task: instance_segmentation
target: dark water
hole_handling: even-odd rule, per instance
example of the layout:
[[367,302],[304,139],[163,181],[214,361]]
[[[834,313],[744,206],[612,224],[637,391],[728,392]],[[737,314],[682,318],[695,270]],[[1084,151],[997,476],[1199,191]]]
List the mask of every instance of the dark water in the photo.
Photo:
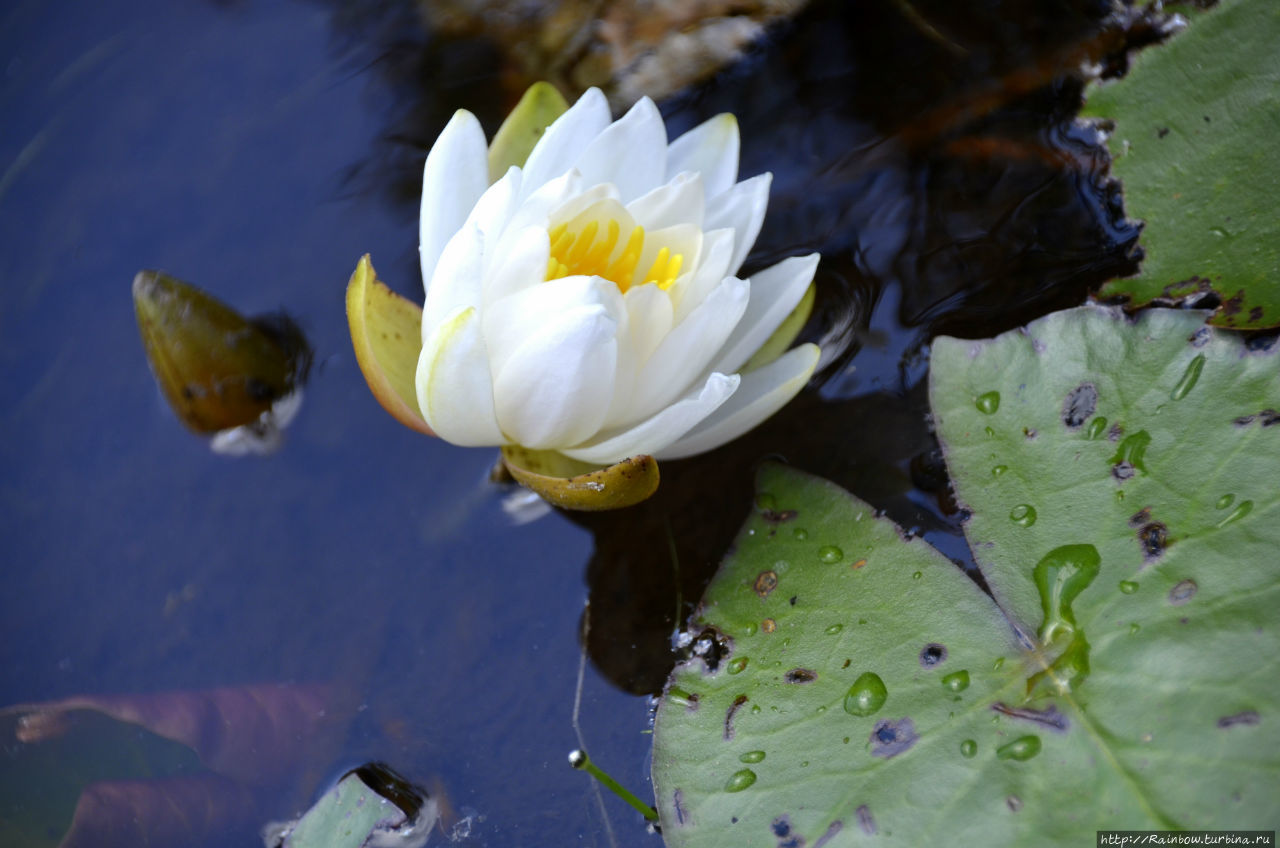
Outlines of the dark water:
[[[927,341],[938,332],[985,337],[1084,298],[1092,285],[1133,267],[1137,229],[1124,221],[1093,131],[1071,125],[1081,86],[1068,75],[1085,58],[1113,58],[1135,23],[1098,2],[948,3],[818,3],[713,83],[663,105],[673,135],[715,112],[735,111],[743,131],[742,173],[776,172],[769,216],[750,267],[820,248],[819,304],[807,335],[826,338],[834,354],[812,389],[759,431],[710,455],[667,467],[655,500],[619,515],[550,517],[515,527],[487,475],[495,454],[425,439],[397,425],[371,398],[352,356],[342,304],[346,278],[365,251],[392,287],[418,297],[415,186],[425,148],[455,107],[473,108],[492,129],[518,91],[502,85],[495,49],[479,42],[434,42],[400,3],[245,2],[26,2],[0,10],[0,260],[6,301],[0,313],[0,488],[5,590],[0,608],[0,704],[43,701],[85,693],[159,693],[280,682],[329,685],[326,732],[299,742],[300,759],[215,837],[222,844],[252,844],[259,824],[295,814],[346,769],[376,757],[441,793],[459,816],[474,815],[470,845],[659,844],[627,807],[606,797],[607,822],[586,776],[568,769],[584,600],[592,602],[580,726],[594,758],[641,795],[648,792],[648,699],[672,664],[670,642],[749,507],[754,465],[775,456],[838,481],[962,562],[968,557],[926,416]],[[249,315],[287,309],[316,349],[305,404],[280,453],[266,459],[217,457],[173,420],[148,372],[128,292],[139,268],[158,267],[200,285]],[[74,749],[58,755],[4,738],[0,752],[1,833],[59,835],[84,776],[157,774],[128,750],[80,769]],[[928,32],[904,8],[933,22]]]

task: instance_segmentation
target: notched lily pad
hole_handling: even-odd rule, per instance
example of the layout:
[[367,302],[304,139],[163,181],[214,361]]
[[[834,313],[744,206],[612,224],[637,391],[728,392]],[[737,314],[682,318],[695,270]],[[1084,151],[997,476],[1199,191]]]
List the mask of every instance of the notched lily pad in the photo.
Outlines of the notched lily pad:
[[382,763],[370,763],[348,773],[304,814],[295,821],[269,824],[264,831],[264,841],[268,848],[362,848],[366,846],[382,848],[419,848],[424,845],[439,817],[437,803],[425,793]]
[[1093,86],[1088,95],[1087,114],[1114,119],[1116,129],[1108,142],[1114,157],[1112,171],[1123,181],[1126,213],[1145,222],[1141,238],[1146,253],[1139,276],[1110,282],[1101,291],[1103,297],[1124,297],[1136,304],[1197,303],[1208,294],[1219,304],[1210,322],[1221,327],[1259,328],[1280,326],[1280,215],[1276,215],[1276,198],[1280,191],[1280,163],[1274,153],[1275,139],[1280,133],[1280,111],[1275,100],[1280,81],[1280,6],[1266,0],[1223,0],[1213,11],[1195,17],[1189,27],[1166,45],[1141,51],[1125,79]]
[[199,434],[213,434],[252,424],[270,414],[274,405],[298,391],[310,365],[311,351],[297,326],[286,315],[250,321],[210,295],[163,272],[147,270],[137,274],[131,286],[136,316],[150,366],[164,395],[182,423]]
[[657,461],[650,456],[631,457],[613,465],[603,468],[576,461],[554,451],[537,451],[515,446],[503,446],[502,453],[504,465],[516,480],[555,506],[571,510],[598,511],[624,508],[645,500],[656,491],[660,480]]
[[418,406],[415,377],[421,346],[421,307],[394,292],[377,278],[367,253],[360,260],[347,286],[346,304],[349,326],[357,361],[373,395],[396,420],[410,428],[428,435],[434,435],[422,416]]

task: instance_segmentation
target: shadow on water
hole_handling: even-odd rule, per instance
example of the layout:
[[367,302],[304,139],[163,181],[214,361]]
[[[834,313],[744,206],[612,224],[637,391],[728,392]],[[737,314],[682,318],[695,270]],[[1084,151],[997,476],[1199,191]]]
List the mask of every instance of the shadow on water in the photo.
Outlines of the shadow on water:
[[[1096,131],[1075,123],[1085,64],[1120,71],[1125,49],[1160,37],[1158,20],[1103,0],[815,2],[712,81],[661,105],[673,136],[717,112],[734,111],[742,131],[741,175],[774,171],[770,210],[747,272],[792,254],[821,250],[817,307],[805,333],[831,350],[814,385],[763,427],[716,452],[663,466],[660,492],[642,506],[610,515],[569,515],[511,528],[484,474],[493,457],[402,433],[371,401],[351,357],[340,290],[358,255],[370,250],[393,288],[417,296],[416,207],[424,152],[456,107],[471,108],[491,132],[525,86],[499,47],[477,38],[446,40],[426,34],[409,0],[309,1],[276,7],[240,0],[173,14],[166,8],[88,13],[83,25],[106,39],[49,26],[70,57],[11,64],[2,104],[20,118],[0,132],[7,170],[0,199],[9,278],[23,281],[6,322],[6,533],[15,555],[1,647],[4,704],[104,691],[167,692],[277,681],[332,683],[331,731],[290,786],[258,798],[247,823],[293,815],[331,778],[367,759],[385,759],[417,779],[438,774],[446,818],[474,825],[477,844],[610,844],[619,820],[622,845],[641,841],[639,826],[611,807],[604,818],[584,778],[568,771],[583,569],[591,612],[581,726],[598,761],[644,792],[647,702],[627,695],[658,692],[677,654],[671,644],[750,508],[753,471],[763,458],[781,458],[849,489],[968,569],[970,560],[927,413],[927,343],[939,333],[984,338],[1081,301],[1104,280],[1135,269],[1138,228],[1126,220]],[[244,464],[196,453],[156,403],[127,308],[127,283],[138,267],[161,265],[250,311],[286,307],[317,350],[306,407],[275,458]],[[39,770],[33,751],[6,746],[10,769]],[[11,14],[16,33],[40,15],[30,3]],[[139,59],[147,47],[167,73]]]

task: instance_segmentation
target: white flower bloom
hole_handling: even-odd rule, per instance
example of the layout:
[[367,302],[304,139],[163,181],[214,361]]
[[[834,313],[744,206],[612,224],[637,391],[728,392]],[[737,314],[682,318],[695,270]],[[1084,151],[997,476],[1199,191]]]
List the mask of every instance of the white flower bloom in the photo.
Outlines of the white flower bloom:
[[517,444],[603,465],[641,454],[673,459],[713,449],[754,427],[790,400],[806,383],[819,359],[816,345],[800,345],[760,368],[740,374],[742,367],[802,299],[814,275],[818,254],[787,259],[743,281],[734,275],[756,239],[765,213],[771,174],[737,182],[739,133],[732,115],[715,117],[668,144],[662,116],[647,97],[614,122],[602,93],[593,88],[548,128],[523,166],[489,184],[486,139],[474,115],[458,111],[433,146],[425,165],[420,230],[421,265],[426,290],[416,387],[421,412],[435,434],[462,446]]

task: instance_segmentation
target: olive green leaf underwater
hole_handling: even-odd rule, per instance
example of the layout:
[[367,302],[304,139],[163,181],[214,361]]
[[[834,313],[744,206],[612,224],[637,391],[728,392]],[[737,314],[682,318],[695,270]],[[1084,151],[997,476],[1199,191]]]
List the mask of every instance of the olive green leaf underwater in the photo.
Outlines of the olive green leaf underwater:
[[653,774],[664,837],[671,846],[856,845],[890,836],[901,845],[943,837],[956,844],[1009,844],[1031,832],[1044,844],[1083,844],[1102,828],[1275,828],[1280,821],[1280,744],[1277,610],[1280,580],[1280,345],[1254,351],[1238,336],[1204,327],[1205,313],[1151,310],[1132,321],[1117,309],[1086,307],[1057,313],[990,341],[935,340],[932,353],[931,401],[959,502],[972,513],[965,532],[996,602],[925,541],[907,538],[863,502],[824,481],[775,465],[761,470],[757,507],[707,592],[695,624],[720,646],[677,667],[657,710]]

